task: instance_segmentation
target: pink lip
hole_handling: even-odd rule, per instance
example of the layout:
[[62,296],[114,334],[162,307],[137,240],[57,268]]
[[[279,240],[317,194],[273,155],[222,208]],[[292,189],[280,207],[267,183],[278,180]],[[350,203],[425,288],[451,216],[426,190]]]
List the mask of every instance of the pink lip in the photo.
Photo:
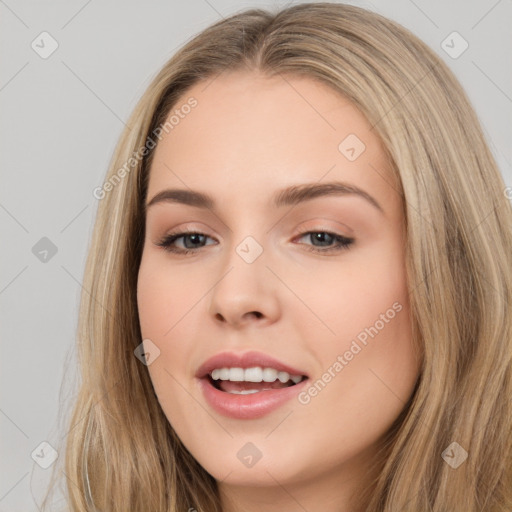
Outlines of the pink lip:
[[305,375],[305,372],[287,365],[263,353],[255,351],[250,351],[241,354],[237,354],[232,352],[225,352],[217,354],[202,364],[197,371],[195,376],[199,378],[206,377],[213,369],[220,368],[231,367],[246,368],[258,366],[263,368],[268,367],[294,375]]
[[243,395],[224,392],[217,389],[210,382],[209,374],[214,368],[233,367],[247,368],[256,366],[273,368],[279,371],[284,371],[292,375],[306,375],[303,371],[289,366],[263,353],[253,351],[240,354],[226,352],[218,354],[202,364],[196,373],[202,393],[209,405],[218,413],[231,418],[242,419],[256,419],[270,413],[298,394],[309,379],[306,378],[297,384],[286,388],[267,390],[256,393]]
[[216,389],[210,382],[209,378],[200,378],[199,385],[206,400],[212,408],[220,414],[231,418],[240,419],[255,419],[266,415],[273,411],[298,394],[302,388],[307,384],[308,378],[295,385],[285,388],[262,391],[257,393],[244,395],[227,393]]

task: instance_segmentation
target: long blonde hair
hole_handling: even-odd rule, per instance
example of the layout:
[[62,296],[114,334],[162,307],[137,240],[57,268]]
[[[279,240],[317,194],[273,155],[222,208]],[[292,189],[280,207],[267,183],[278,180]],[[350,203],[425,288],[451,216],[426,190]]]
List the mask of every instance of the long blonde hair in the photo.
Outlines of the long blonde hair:
[[[402,194],[407,229],[406,262],[415,343],[421,347],[423,363],[415,392],[388,436],[386,458],[369,494],[360,498],[362,510],[370,512],[426,511],[503,512],[512,510],[512,209],[504,194],[505,186],[464,91],[442,60],[420,40],[398,24],[363,9],[341,4],[320,3],[295,5],[276,13],[255,9],[236,14],[207,28],[175,54],[156,76],[134,110],[115,150],[106,179],[111,185],[101,189],[95,227],[86,266],[79,318],[78,339],[81,386],[70,422],[65,451],[65,471],[70,511],[81,512],[94,510],[129,512],[182,512],[193,508],[200,512],[221,511],[215,480],[199,465],[182,444],[160,408],[146,368],[133,354],[141,341],[136,298],[137,274],[141,258],[145,221],[143,207],[152,152],[136,157],[190,86],[229,70],[256,69],[268,76],[302,76],[321,81],[351,100],[365,115],[386,148],[397,179],[397,193]],[[455,470],[443,455],[454,441],[469,455]]]

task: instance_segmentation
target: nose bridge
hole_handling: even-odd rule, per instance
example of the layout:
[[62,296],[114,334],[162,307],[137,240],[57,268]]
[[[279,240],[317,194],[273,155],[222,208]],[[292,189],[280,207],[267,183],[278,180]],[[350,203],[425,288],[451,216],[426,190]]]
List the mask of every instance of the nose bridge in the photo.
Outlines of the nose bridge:
[[[265,267],[265,263],[268,262],[268,250],[270,238],[272,234],[266,227],[264,222],[258,219],[258,215],[255,216],[246,223],[240,214],[238,217],[234,216],[235,220],[230,226],[230,231],[227,244],[224,246],[227,253],[225,262],[227,269],[233,267],[240,273],[250,276],[254,272],[262,277],[269,271]],[[252,211],[257,212],[259,208],[254,207]],[[240,212],[242,208],[237,209]]]
[[[264,241],[258,241],[255,237],[251,235],[246,235],[235,247],[235,251],[239,258],[248,265],[252,265],[256,261],[259,259],[263,260],[267,258],[261,258],[261,257],[265,251],[263,245]],[[260,240],[263,235],[259,235]]]
[[264,248],[263,241],[260,243],[252,234],[237,238],[234,232],[233,242],[226,249],[228,253],[224,262],[226,271],[228,272],[223,280],[226,288],[229,288],[229,293],[242,297],[246,295],[255,298],[262,292],[269,287],[268,272],[266,265],[268,258],[267,250]]
[[234,229],[231,243],[226,249],[227,254],[223,260],[221,276],[213,288],[210,301],[210,313],[217,318],[221,318],[230,323],[237,324],[243,321],[249,313],[258,318],[275,319],[279,311],[276,284],[267,267],[268,259],[268,251],[261,242],[256,239],[265,235],[238,235]]

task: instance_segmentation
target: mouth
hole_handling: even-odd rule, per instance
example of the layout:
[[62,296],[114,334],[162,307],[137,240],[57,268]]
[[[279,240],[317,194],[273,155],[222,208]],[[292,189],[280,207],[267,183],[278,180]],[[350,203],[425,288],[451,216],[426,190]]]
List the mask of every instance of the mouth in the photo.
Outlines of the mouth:
[[225,352],[212,357],[199,368],[196,375],[203,396],[209,406],[218,413],[231,418],[248,420],[259,418],[277,409],[298,394],[310,378],[302,371],[285,364],[263,353],[252,351],[241,354],[230,352]]
[[242,395],[258,393],[265,391],[277,390],[294,386],[308,378],[304,375],[293,374],[270,367],[263,367],[256,366],[248,368],[232,367],[217,368],[213,370],[205,377],[211,385],[216,389],[223,392]]

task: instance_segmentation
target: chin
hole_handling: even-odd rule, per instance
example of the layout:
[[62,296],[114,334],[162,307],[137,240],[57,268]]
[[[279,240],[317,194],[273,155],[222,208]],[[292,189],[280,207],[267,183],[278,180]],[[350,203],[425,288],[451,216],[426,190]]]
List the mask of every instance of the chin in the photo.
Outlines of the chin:
[[[219,482],[237,486],[275,486],[277,481],[280,485],[297,483],[311,476],[311,464],[307,464],[303,457],[297,458],[297,451],[291,446],[281,446],[281,450],[262,440],[252,443],[246,439],[238,441],[235,437],[232,441],[232,448],[216,452],[209,452],[208,456],[204,457],[204,445],[198,447],[202,452],[202,456],[196,458],[200,465]],[[301,467],[297,466],[300,461]]]

